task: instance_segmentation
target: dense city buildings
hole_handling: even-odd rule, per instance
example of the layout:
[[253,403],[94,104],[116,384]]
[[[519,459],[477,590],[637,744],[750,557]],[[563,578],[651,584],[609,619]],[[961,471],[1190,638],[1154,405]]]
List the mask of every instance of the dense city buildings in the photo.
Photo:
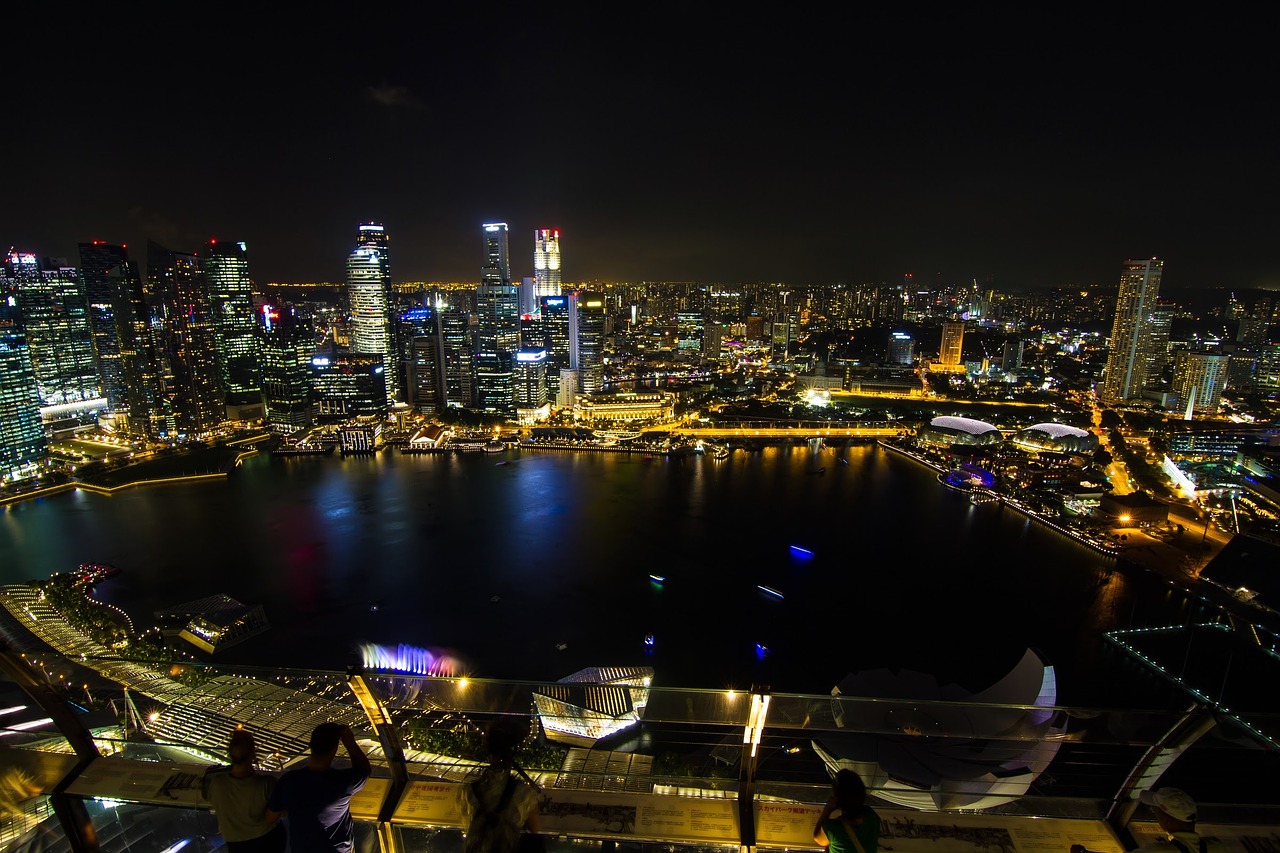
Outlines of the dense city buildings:
[[569,295],[569,321],[570,369],[576,372],[578,379],[578,391],[584,394],[594,394],[603,390],[604,345],[607,321],[606,301],[603,294],[585,291],[575,291]]
[[442,364],[440,349],[441,336],[437,327],[436,310],[429,307],[419,307],[401,314],[398,320],[396,339],[400,349],[398,364],[401,387],[400,400],[421,412],[433,413],[441,406]]
[[535,280],[533,297],[535,306],[540,305],[543,297],[558,297],[562,293],[560,235],[559,229],[538,229],[534,235],[534,262]]
[[1173,377],[1173,392],[1180,407],[1185,409],[1188,421],[1195,412],[1205,413],[1217,412],[1226,384],[1230,356],[1218,353],[1183,350],[1177,353]]
[[374,354],[339,351],[335,346],[311,356],[311,381],[317,408],[317,421],[322,424],[340,424],[349,419],[360,417],[384,417],[389,409],[386,375],[382,356]]
[[125,389],[124,412],[116,411],[117,421],[122,413],[124,429],[129,433],[154,440],[170,436],[173,430],[171,401],[167,393],[161,345],[162,338],[153,327],[153,321],[160,319],[153,312],[139,269],[121,253],[121,263],[108,269],[106,276],[115,322],[121,374]]
[[1129,260],[1125,262],[1116,303],[1107,360],[1100,396],[1105,405],[1114,405],[1140,397],[1150,378],[1149,373],[1155,354],[1152,333],[1156,326],[1152,315],[1156,308],[1163,271],[1163,261],[1154,258],[1147,260]]

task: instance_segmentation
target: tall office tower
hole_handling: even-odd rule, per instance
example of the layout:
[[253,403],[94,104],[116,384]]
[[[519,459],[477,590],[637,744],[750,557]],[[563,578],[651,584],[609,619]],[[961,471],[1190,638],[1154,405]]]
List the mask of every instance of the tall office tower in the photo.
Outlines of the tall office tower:
[[260,420],[266,416],[262,392],[260,338],[258,332],[258,318],[254,307],[252,282],[248,274],[247,251],[245,242],[210,241],[204,260],[204,270],[209,289],[215,341],[218,349],[227,415],[231,420]]
[[[356,353],[381,356],[385,367],[395,363],[393,343],[390,305],[391,284],[388,248],[389,239],[382,223],[365,223],[358,227],[357,244],[347,259],[347,278],[350,318],[349,325],[351,352]],[[396,386],[394,382],[387,382],[388,403],[394,398]]]
[[195,254],[172,251],[149,240],[147,272],[151,292],[159,307],[163,356],[167,359],[172,384],[168,389],[171,395],[175,429],[179,435],[197,436],[207,433],[227,420],[208,284],[200,260]]
[[474,361],[475,384],[473,389],[474,395],[473,408],[480,411],[509,417],[515,415],[515,396],[513,362],[513,353],[506,351],[497,352],[482,350],[475,354]]
[[10,251],[4,263],[5,273],[13,284],[42,406],[88,403],[101,400],[100,380],[82,281],[74,268],[41,263],[34,254]]
[[676,312],[677,328],[677,351],[682,352],[701,352],[705,323],[705,318],[702,311],[694,309]]
[[560,237],[559,231],[555,229],[538,229],[534,233],[535,304],[540,304],[543,297],[559,297],[562,291]]
[[88,306],[90,328],[98,361],[100,383],[109,408],[112,412],[127,408],[127,394],[119,347],[119,340],[111,284],[108,278],[110,271],[128,262],[126,246],[109,245],[104,240],[78,244],[80,263],[80,274]]
[[508,252],[508,231],[506,223],[492,223],[483,225],[485,257],[481,273],[481,282],[476,292],[476,313],[479,321],[477,351],[502,352],[512,353],[519,348],[519,325],[520,313],[518,289],[512,285]]
[[1173,388],[1180,406],[1185,407],[1185,418],[1191,420],[1193,413],[1209,413],[1217,411],[1227,379],[1229,363],[1229,356],[1219,353],[1187,351],[1178,351],[1175,361]]
[[469,326],[468,312],[448,307],[436,306],[437,320],[438,348],[441,360],[441,408],[470,408],[473,402],[473,368],[474,346]]
[[405,312],[399,317],[396,338],[400,349],[398,378],[401,384],[400,399],[410,406],[423,412],[436,412],[441,406],[442,359],[439,354],[440,338],[437,328],[435,311],[428,307],[418,307]]
[[315,333],[310,319],[300,315],[292,307],[263,305],[260,328],[262,361],[262,382],[267,422],[273,432],[288,434],[309,427],[315,420],[315,403],[311,380],[311,363],[316,350]]
[[578,376],[578,391],[584,394],[594,394],[603,390],[603,360],[606,319],[605,299],[602,294],[575,290],[570,296],[569,317],[570,368],[576,371]]
[[569,297],[565,296],[551,296],[540,299],[540,313],[539,328],[541,332],[541,339],[531,343],[543,346],[547,352],[546,370],[549,400],[559,406],[561,371],[570,369],[571,350]]
[[785,320],[778,320],[771,323],[770,339],[772,356],[772,360],[776,362],[785,362],[788,357],[787,353],[789,344],[793,339],[793,325]]
[[18,306],[16,291],[18,283],[7,276],[0,276],[0,484],[36,474],[41,461],[48,455],[39,411],[40,403],[39,394]]
[[872,320],[902,321],[905,307],[903,288],[902,284],[880,284],[876,291],[873,316]]
[[889,365],[907,366],[912,365],[914,358],[914,340],[909,334],[902,332],[894,332],[889,335],[888,344],[887,361]]
[[546,376],[547,353],[544,347],[525,347],[516,353],[513,369],[514,392],[516,397],[516,417],[521,424],[529,424],[544,420],[549,416],[549,411]]
[[1259,348],[1256,367],[1253,379],[1253,391],[1263,393],[1280,391],[1280,343],[1266,343]]
[[939,363],[945,368],[958,369],[962,362],[962,354],[964,331],[965,327],[963,322],[943,322],[939,355]]
[[157,347],[157,337],[152,328],[153,312],[137,267],[127,260],[107,271],[106,275],[119,346],[120,367],[125,390],[126,429],[131,433],[157,439],[169,436],[173,431],[171,403],[166,387],[162,353]]
[[1105,405],[1112,405],[1139,397],[1147,381],[1152,359],[1152,313],[1157,303],[1164,262],[1153,258],[1148,260],[1127,260],[1122,272],[1100,398]]

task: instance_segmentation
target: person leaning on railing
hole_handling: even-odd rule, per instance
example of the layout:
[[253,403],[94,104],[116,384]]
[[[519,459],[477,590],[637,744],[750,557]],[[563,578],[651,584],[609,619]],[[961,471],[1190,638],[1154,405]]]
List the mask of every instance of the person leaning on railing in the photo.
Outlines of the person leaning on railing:
[[877,813],[866,804],[866,788],[860,777],[853,770],[841,769],[835,775],[831,794],[814,827],[813,837],[816,843],[834,853],[877,853],[880,819]]
[[[1141,791],[1138,801],[1150,807],[1160,827],[1167,835],[1166,839],[1136,848],[1132,853],[1223,853],[1225,848],[1221,841],[1212,837],[1203,837],[1196,832],[1197,809],[1195,801],[1181,789],[1170,787]],[[1070,853],[1093,853],[1081,845],[1071,845]]]

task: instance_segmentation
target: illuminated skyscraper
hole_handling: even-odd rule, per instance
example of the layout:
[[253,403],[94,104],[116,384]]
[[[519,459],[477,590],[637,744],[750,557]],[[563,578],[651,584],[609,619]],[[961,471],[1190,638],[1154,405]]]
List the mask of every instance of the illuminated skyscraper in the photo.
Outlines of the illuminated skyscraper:
[[121,372],[124,384],[128,432],[156,439],[168,436],[174,429],[169,397],[164,384],[163,357],[156,344],[161,338],[152,327],[153,314],[137,267],[126,259],[105,273],[116,326]]
[[97,357],[102,391],[107,400],[109,409],[116,411],[127,407],[127,394],[119,349],[119,339],[111,286],[108,276],[111,270],[128,261],[126,247],[107,244],[103,240],[79,244],[80,271],[89,313],[89,323]]
[[410,406],[424,412],[434,412],[440,407],[441,361],[439,353],[440,339],[436,326],[436,315],[434,309],[427,307],[418,307],[405,312],[399,317],[396,338],[400,349],[398,378],[401,384],[401,399]]
[[469,408],[473,401],[473,385],[472,366],[474,347],[468,323],[468,312],[449,306],[437,306],[437,331],[442,364],[442,396],[441,405],[450,408]]
[[252,283],[249,277],[245,242],[210,241],[204,263],[204,270],[209,289],[215,339],[217,346],[228,417],[234,420],[255,420],[266,417],[262,393],[260,340],[253,300]]
[[195,254],[173,251],[149,241],[147,273],[151,291],[160,309],[162,350],[173,382],[167,389],[171,395],[175,428],[179,435],[197,436],[207,433],[227,419],[208,286],[200,259]]
[[541,340],[530,342],[534,345],[544,347],[547,353],[546,366],[546,378],[549,400],[558,403],[560,388],[561,371],[570,369],[570,344],[569,297],[561,295],[544,297],[540,301],[540,315],[538,327],[541,333]]
[[1211,413],[1217,411],[1228,376],[1229,356],[1220,353],[1180,351],[1176,355],[1172,390],[1177,397],[1179,407],[1184,409],[1186,419],[1190,419],[1194,413]]
[[962,362],[962,355],[964,331],[965,327],[963,322],[943,322],[939,356],[939,362],[943,369],[959,369]]
[[485,258],[481,273],[481,282],[476,292],[476,310],[479,326],[478,330],[477,351],[502,352],[513,353],[519,346],[519,303],[518,290],[511,281],[508,251],[508,229],[505,223],[484,224]]
[[586,394],[599,393],[603,388],[603,351],[607,313],[603,294],[579,291],[571,294],[569,312],[570,368],[578,372],[579,392]]
[[40,400],[16,298],[16,282],[7,276],[0,276],[0,482],[25,477],[35,473],[38,465],[48,454],[39,412]]
[[388,410],[385,367],[380,355],[337,352],[335,348],[313,356],[311,363],[312,385],[318,405],[317,418],[320,423],[338,423],[360,416],[384,417]]
[[[364,223],[359,226],[357,244],[347,259],[347,278],[350,316],[350,349],[354,353],[382,356],[384,367],[395,364],[390,311],[391,285],[388,250],[388,237],[382,223]],[[387,384],[388,403],[394,398],[396,384],[391,382]]]
[[42,406],[55,406],[90,402],[101,399],[100,378],[95,356],[83,284],[75,268],[40,263],[35,254],[10,252],[5,262],[6,273],[16,286],[16,296]]
[[505,351],[495,352],[481,350],[475,355],[474,366],[475,373],[474,398],[473,408],[491,414],[498,414],[509,417],[515,415],[515,396],[513,362],[513,353]]
[[1123,267],[1100,398],[1105,405],[1112,405],[1139,397],[1148,380],[1148,373],[1153,360],[1152,317],[1158,298],[1163,266],[1163,261],[1154,258],[1147,260],[1127,260]]
[[315,336],[310,320],[297,314],[291,307],[263,305],[261,317],[262,378],[267,420],[272,430],[285,435],[310,426],[315,418],[315,405],[311,382],[311,362],[316,350]]
[[535,233],[534,243],[535,301],[539,305],[543,297],[553,297],[560,296],[562,287],[561,276],[561,264],[560,237],[558,229],[537,229]]
[[914,358],[914,340],[909,334],[902,332],[894,332],[889,335],[887,364],[894,365],[912,365]]
[[549,413],[546,377],[546,368],[547,354],[544,347],[524,347],[515,356],[513,383],[516,400],[516,415],[520,423],[529,424],[545,419]]

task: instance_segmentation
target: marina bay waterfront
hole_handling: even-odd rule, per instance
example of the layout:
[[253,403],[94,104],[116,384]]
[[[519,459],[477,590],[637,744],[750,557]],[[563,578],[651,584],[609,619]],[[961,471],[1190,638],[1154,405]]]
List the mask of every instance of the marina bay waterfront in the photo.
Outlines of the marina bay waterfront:
[[338,669],[356,661],[361,644],[408,645],[449,653],[476,677],[552,681],[587,666],[650,665],[663,686],[708,687],[768,685],[777,691],[825,694],[850,671],[905,667],[978,691],[999,679],[1033,646],[1055,667],[1063,704],[1142,706],[1165,688],[1104,642],[1102,632],[1131,625],[1176,624],[1206,615],[1162,579],[1108,558],[999,505],[978,505],[939,484],[933,470],[870,443],[843,447],[775,447],[725,458],[551,453],[404,455],[392,450],[370,456],[281,459],[265,454],[246,461],[225,481],[136,489],[109,497],[77,492],[16,504],[0,513],[0,583],[42,578],[86,562],[110,563],[123,571],[97,587],[96,596],[129,612],[140,628],[151,623],[153,611],[219,592],[264,608],[272,629],[216,655],[215,662]]

